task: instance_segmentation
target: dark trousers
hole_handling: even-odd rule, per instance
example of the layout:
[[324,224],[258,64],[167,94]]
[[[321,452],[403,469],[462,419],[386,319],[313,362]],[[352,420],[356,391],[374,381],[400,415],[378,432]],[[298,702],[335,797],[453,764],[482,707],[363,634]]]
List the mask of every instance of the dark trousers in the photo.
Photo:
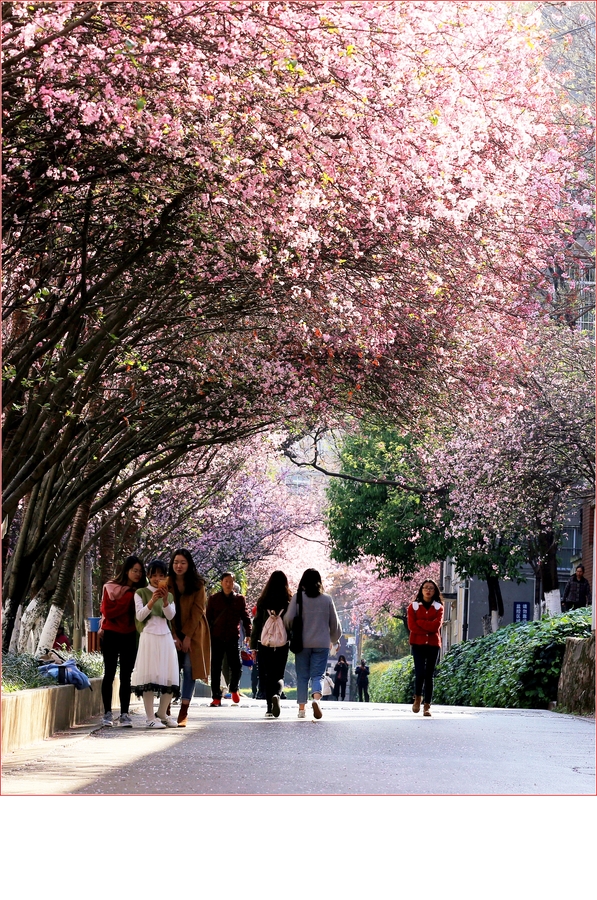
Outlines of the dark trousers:
[[333,691],[333,695],[338,699],[345,700],[347,682],[336,681],[334,687]]
[[426,645],[411,645],[415,671],[415,696],[423,696],[424,703],[431,703],[433,688],[433,678],[440,648],[438,647]]
[[227,658],[230,676],[229,687],[231,694],[238,691],[241,675],[242,666],[239,647],[238,638],[230,640],[223,640],[211,637],[211,686],[212,698],[221,700],[222,692],[220,683],[222,671],[222,665],[225,655]]
[[284,673],[289,649],[288,644],[282,647],[267,647],[259,644],[258,651],[259,683],[260,689],[264,692],[268,711],[271,711],[271,702],[274,695],[280,695],[284,686]]
[[364,696],[364,701],[369,703],[368,682],[364,684],[357,683],[359,699],[359,702],[363,702],[363,694]]
[[120,668],[119,676],[120,682],[119,697],[120,701],[121,715],[129,712],[131,689],[131,676],[135,662],[137,650],[137,632],[126,634],[108,630],[104,630],[101,642],[101,650],[104,660],[104,677],[102,683],[102,698],[105,712],[111,711],[113,684],[118,664]]

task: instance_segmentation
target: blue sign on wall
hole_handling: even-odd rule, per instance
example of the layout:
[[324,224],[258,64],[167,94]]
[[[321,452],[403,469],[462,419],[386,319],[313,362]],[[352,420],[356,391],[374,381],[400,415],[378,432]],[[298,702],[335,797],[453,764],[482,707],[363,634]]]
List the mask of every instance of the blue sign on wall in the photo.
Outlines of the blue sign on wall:
[[529,621],[530,615],[530,602],[515,602],[513,605],[513,623],[521,622],[525,622]]

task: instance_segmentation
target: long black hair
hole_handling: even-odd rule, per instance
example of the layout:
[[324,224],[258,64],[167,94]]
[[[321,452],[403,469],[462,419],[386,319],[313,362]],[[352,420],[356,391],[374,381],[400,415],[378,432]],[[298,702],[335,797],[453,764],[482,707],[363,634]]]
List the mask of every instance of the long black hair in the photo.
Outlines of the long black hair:
[[432,584],[435,589],[435,593],[431,601],[432,602],[436,601],[443,605],[444,601],[439,588],[435,581],[431,579],[425,579],[422,583],[418,591],[416,598],[416,602],[422,603],[424,598],[423,597],[423,588],[425,584]]
[[313,598],[318,596],[323,593],[322,579],[320,574],[315,568],[309,568],[302,574],[297,590],[297,595],[302,591],[309,597]]
[[176,574],[173,567],[174,558],[179,555],[184,557],[188,563],[187,571],[183,574],[184,584],[184,594],[191,594],[198,590],[204,586],[204,580],[198,572],[193,559],[190,553],[187,549],[182,548],[174,551],[171,557],[168,570],[168,575],[174,588],[177,590],[176,579]]
[[122,567],[118,574],[110,582],[124,586],[128,586],[128,572],[137,564],[141,565],[142,576],[139,582],[135,584],[135,588],[141,588],[147,586],[147,577],[145,567],[141,559],[135,555],[131,555],[124,560]]
[[257,601],[257,610],[272,609],[277,612],[282,609],[288,607],[291,597],[287,576],[280,570],[275,570],[270,576]]

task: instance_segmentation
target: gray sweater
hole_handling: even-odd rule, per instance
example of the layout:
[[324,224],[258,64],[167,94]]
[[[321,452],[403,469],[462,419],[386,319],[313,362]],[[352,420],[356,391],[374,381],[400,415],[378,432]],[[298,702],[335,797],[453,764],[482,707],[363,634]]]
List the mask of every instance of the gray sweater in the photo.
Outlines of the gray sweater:
[[[324,593],[314,598],[309,597],[302,591],[303,639],[303,647],[311,649],[328,647],[330,643],[338,641],[342,633],[341,627],[333,601],[330,595]],[[289,629],[297,613],[297,598],[295,593],[283,620]]]

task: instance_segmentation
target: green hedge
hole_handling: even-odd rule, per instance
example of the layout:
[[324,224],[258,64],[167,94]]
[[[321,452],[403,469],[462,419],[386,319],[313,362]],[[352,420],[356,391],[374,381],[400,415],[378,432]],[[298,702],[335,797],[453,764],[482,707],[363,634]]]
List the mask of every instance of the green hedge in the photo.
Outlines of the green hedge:
[[509,708],[547,708],[549,702],[557,699],[557,689],[567,637],[589,637],[591,633],[591,608],[585,608],[554,617],[546,617],[539,621],[507,626],[490,635],[457,645],[448,652],[438,668],[434,688],[434,702],[452,705]]
[[414,692],[414,671],[413,660],[410,655],[394,662],[378,663],[370,667],[369,690],[371,702],[402,703],[412,703]]
[[[549,702],[557,698],[557,688],[567,637],[589,637],[591,633],[591,608],[585,608],[554,617],[546,617],[540,621],[506,626],[493,634],[455,645],[446,655],[436,671],[433,702],[447,705],[510,708],[547,708]],[[375,702],[411,703],[414,693],[414,669],[412,656],[387,664],[380,664],[371,668],[370,685],[371,700]]]
[[[24,689],[51,686],[57,685],[56,679],[45,677],[39,673],[39,661],[33,656],[29,654],[20,654],[8,653],[3,655],[2,664],[2,689],[5,693]],[[102,654],[98,652],[87,653],[82,651],[60,651],[60,655],[63,659],[72,658],[76,660],[78,668],[90,678],[103,677],[104,671]]]

